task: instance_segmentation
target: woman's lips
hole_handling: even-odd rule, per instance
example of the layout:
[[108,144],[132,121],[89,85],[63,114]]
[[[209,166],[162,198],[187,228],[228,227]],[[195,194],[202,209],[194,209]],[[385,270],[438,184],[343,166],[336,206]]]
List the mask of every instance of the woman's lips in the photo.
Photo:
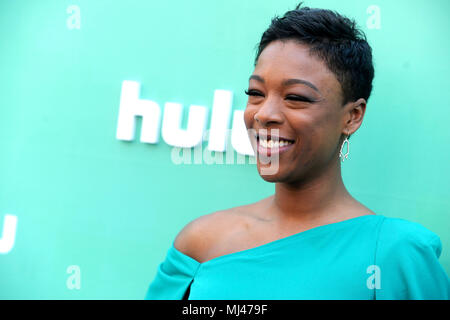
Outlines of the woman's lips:
[[267,148],[261,145],[259,138],[257,141],[257,150],[258,154],[262,156],[266,156],[270,157],[272,155],[279,155],[287,151],[293,147],[294,143],[289,144],[287,145],[269,148],[268,146]]

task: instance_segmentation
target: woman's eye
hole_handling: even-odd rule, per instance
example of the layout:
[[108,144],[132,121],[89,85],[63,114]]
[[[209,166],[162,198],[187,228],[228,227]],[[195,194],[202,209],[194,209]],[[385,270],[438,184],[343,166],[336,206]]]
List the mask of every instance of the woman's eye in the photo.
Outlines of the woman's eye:
[[[312,102],[311,100],[305,97],[296,95],[289,95],[285,98],[288,100],[297,101],[308,102]],[[264,95],[260,92],[256,90],[250,89],[244,91],[246,95],[251,96],[259,96],[263,97]]]
[[253,90],[246,90],[244,91],[246,95],[253,96],[263,96],[259,91]]
[[302,96],[292,95],[290,95],[286,97],[286,99],[296,101],[311,102],[311,100]]

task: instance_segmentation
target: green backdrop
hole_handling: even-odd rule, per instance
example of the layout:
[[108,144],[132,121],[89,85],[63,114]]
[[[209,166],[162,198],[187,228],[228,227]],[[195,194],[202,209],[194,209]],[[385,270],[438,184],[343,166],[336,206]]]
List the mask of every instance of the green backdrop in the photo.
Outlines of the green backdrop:
[[[122,80],[138,81],[141,86],[140,98],[157,102],[162,107],[168,100],[184,104],[183,126],[186,126],[187,107],[193,105],[212,106],[214,89],[233,91],[233,110],[244,110],[246,103],[245,89],[252,70],[256,44],[273,16],[294,8],[297,0],[162,1],[49,0],[29,1],[0,0],[0,237],[5,252],[0,253],[0,299],[142,299],[173,239],[185,224],[203,214],[256,201],[273,193],[275,186],[260,179],[254,164],[236,165],[176,165],[171,160],[171,147],[162,140],[155,144],[139,142],[141,120],[137,120],[136,137],[132,142],[116,139],[117,124]],[[450,23],[448,17],[450,2],[446,0],[350,0],[342,1],[308,0],[306,6],[332,9],[355,19],[365,32],[373,49],[375,69],[374,89],[369,100],[363,125],[351,139],[350,160],[343,163],[344,182],[353,196],[377,213],[418,222],[439,235],[444,246],[440,260],[448,273],[450,269],[450,172],[449,89]]]

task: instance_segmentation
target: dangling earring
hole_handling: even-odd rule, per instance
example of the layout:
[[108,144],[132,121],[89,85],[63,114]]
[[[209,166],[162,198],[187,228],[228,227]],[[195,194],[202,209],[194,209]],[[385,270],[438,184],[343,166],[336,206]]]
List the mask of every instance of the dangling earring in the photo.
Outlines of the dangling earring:
[[[342,162],[344,162],[344,160],[348,158],[349,150],[349,141],[348,139],[349,135],[347,135],[347,136],[343,142],[341,146],[339,157],[341,158]],[[343,147],[346,142],[347,144],[347,150],[346,154],[343,154],[342,151]]]

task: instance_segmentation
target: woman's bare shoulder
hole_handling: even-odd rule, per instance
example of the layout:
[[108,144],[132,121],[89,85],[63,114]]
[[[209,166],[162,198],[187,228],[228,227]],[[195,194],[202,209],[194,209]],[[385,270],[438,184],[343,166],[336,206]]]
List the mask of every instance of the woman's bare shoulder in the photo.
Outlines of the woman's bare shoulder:
[[179,232],[174,241],[174,247],[178,250],[196,260],[199,262],[203,262],[208,254],[214,247],[218,243],[219,243],[226,238],[228,234],[234,230],[242,224],[242,207],[236,207],[228,209],[216,211],[208,214],[203,215],[191,221]]

